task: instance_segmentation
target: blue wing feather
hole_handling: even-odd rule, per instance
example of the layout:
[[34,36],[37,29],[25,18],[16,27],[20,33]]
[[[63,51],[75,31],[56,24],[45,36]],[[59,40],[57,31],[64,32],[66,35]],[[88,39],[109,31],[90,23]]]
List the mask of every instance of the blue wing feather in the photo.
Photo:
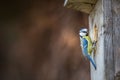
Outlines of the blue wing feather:
[[82,38],[82,48],[83,54],[84,56],[88,55],[87,46],[88,48],[88,41],[84,38]]
[[87,56],[88,59],[92,64],[96,71],[96,65],[94,61],[90,55]]
[[96,65],[94,61],[90,55],[88,53],[87,49],[88,45],[88,41],[84,38],[80,39],[82,40],[82,47],[83,55],[87,57],[90,62],[91,62],[95,69],[96,69]]

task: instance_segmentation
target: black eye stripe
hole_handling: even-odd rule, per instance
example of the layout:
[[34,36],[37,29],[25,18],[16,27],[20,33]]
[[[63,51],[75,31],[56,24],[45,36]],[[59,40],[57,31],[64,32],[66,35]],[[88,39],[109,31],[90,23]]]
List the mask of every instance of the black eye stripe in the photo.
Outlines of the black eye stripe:
[[86,31],[82,31],[80,32],[87,33]]

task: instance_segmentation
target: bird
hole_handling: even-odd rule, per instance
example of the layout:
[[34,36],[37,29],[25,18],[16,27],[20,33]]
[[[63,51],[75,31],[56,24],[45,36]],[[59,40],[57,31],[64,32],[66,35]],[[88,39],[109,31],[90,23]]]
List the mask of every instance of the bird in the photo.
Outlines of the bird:
[[80,29],[79,33],[80,37],[81,45],[82,52],[85,58],[86,56],[87,58],[92,64],[95,70],[96,70],[96,65],[94,60],[93,59],[91,54],[93,50],[92,43],[92,41],[89,35],[88,34],[88,29],[87,28],[84,28]]

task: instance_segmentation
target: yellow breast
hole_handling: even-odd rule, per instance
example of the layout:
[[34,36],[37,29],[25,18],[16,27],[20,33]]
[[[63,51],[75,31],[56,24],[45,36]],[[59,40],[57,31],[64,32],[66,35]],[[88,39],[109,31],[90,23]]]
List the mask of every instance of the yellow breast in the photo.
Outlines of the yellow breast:
[[89,36],[85,36],[82,38],[85,38],[88,42],[88,46],[87,51],[88,49],[88,54],[90,54],[91,56],[92,50],[92,42],[90,37]]

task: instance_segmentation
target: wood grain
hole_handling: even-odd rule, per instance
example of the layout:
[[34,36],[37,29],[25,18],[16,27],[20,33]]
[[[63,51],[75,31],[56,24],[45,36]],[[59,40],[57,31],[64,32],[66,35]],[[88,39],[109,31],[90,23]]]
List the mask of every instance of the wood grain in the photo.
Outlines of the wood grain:
[[120,35],[120,1],[118,0],[112,0],[113,5],[112,3],[113,13],[113,30],[114,32],[113,37],[114,51],[115,67],[115,80],[120,80],[120,42],[119,41],[120,37],[119,33]]
[[105,66],[105,74],[106,80],[114,80],[114,54],[113,50],[114,52],[113,43],[113,24],[112,19],[113,21],[112,8],[112,1],[110,0],[103,0],[103,6],[104,10],[103,15],[104,13],[103,17],[104,15],[104,52]]
[[69,0],[66,2],[65,0],[65,7],[74,9],[78,11],[85,12],[83,13],[88,13],[89,14],[94,7],[97,0]]

